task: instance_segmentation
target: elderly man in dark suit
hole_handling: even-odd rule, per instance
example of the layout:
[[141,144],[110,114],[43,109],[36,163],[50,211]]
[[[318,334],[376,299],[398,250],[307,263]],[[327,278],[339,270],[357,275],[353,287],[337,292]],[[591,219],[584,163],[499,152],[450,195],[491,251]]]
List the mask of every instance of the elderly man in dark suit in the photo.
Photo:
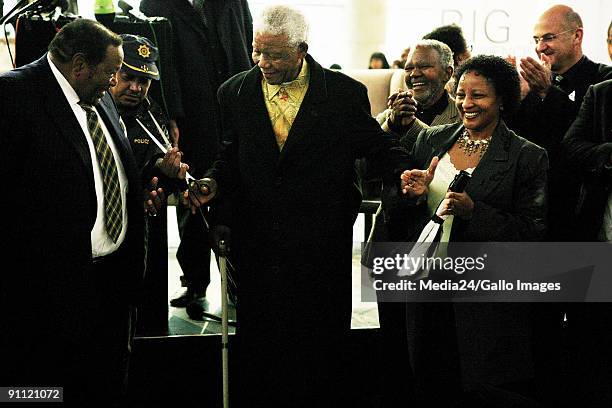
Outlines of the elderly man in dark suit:
[[[360,196],[355,184],[354,160],[366,156],[376,169],[392,172],[407,167],[407,156],[391,135],[386,134],[371,117],[366,88],[343,74],[322,68],[308,53],[306,40],[307,24],[302,14],[287,6],[265,8],[254,30],[253,59],[257,66],[230,79],[218,91],[222,110],[224,138],[231,142],[209,173],[209,187],[204,188],[195,205],[206,202],[217,193],[221,223],[232,224],[233,255],[238,263],[238,335],[241,340],[240,371],[243,377],[241,392],[247,406],[340,406],[336,400],[351,394],[342,389],[342,351],[351,323],[351,276],[352,228],[360,203]],[[233,222],[223,218],[229,212],[234,213]]]
[[15,214],[15,210],[24,216],[5,216],[1,222],[4,239],[1,249],[3,259],[15,266],[10,273],[3,273],[0,279],[0,307],[7,312],[0,325],[1,385],[63,386],[67,402],[86,404],[95,399],[111,405],[120,401],[125,389],[134,318],[132,303],[144,271],[144,230],[143,189],[132,153],[119,121],[119,116],[108,90],[116,84],[115,73],[121,66],[123,55],[121,38],[95,21],[80,19],[65,26],[50,44],[48,53],[35,62],[0,76],[0,139],[6,155],[0,165],[6,189],[18,204],[13,206],[4,195],[1,206],[3,214]]
[[[174,132],[175,140],[184,154],[183,159],[190,167],[190,174],[200,178],[211,165],[217,152],[221,133],[221,119],[216,94],[219,86],[233,75],[252,67],[250,60],[252,33],[252,20],[247,0],[143,0],[140,5],[141,12],[149,16],[163,16],[171,21],[173,32],[173,63],[166,75],[173,75],[178,85],[178,95],[172,95],[169,105],[170,115],[170,130]],[[181,279],[186,289],[182,294],[170,301],[172,306],[183,307],[195,302],[202,308],[207,307],[204,298],[210,279],[210,249],[201,216],[190,216],[190,212],[179,206],[177,210],[181,237],[181,243],[177,252],[177,258],[184,275]]]

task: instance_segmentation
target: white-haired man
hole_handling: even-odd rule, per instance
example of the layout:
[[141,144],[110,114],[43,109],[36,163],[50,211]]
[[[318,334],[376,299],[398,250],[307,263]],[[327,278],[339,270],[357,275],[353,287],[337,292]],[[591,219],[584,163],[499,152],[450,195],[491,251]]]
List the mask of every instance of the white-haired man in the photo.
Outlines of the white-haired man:
[[[342,74],[322,68],[307,52],[307,23],[300,12],[285,6],[274,6],[265,9],[254,27],[253,59],[257,66],[232,78],[221,86],[218,94],[223,118],[224,139],[230,142],[209,174],[219,187],[220,223],[230,223],[222,215],[231,203],[235,217],[232,224],[233,255],[239,264],[238,333],[242,347],[240,370],[245,377],[240,391],[246,406],[310,406],[338,406],[338,400],[350,394],[342,390],[341,358],[351,319],[352,226],[360,204],[360,195],[355,186],[355,158],[366,157],[378,170],[391,172],[406,167],[408,158],[391,135],[385,133],[371,116],[366,87]],[[195,206],[206,202],[214,195],[212,190],[208,196],[192,197]]]
[[410,91],[399,91],[392,94],[389,98],[389,108],[376,118],[382,125],[383,129],[392,131],[402,136],[401,141],[406,148],[411,148],[421,130],[429,126],[441,125],[455,122],[459,120],[459,114],[452,98],[445,90],[445,86],[453,74],[453,53],[447,45],[439,41],[427,39],[419,41],[412,45],[404,69],[406,86]]

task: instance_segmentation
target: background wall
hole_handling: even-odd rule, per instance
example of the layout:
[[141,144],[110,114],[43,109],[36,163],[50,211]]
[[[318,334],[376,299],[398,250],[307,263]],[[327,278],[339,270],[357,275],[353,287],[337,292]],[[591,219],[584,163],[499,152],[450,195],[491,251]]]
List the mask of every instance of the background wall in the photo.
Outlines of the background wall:
[[[504,0],[437,0],[433,2],[416,2],[404,0],[285,0],[284,3],[292,4],[302,10],[309,19],[311,26],[309,43],[311,54],[326,67],[336,62],[344,68],[366,68],[372,52],[383,51],[390,63],[399,57],[403,49],[437,26],[454,22],[462,26],[468,41],[473,47],[475,53],[491,53],[504,56],[508,54],[525,55],[534,55],[532,41],[532,29],[536,19],[544,9],[560,2],[572,6],[583,18],[585,33],[583,45],[585,53],[592,59],[599,62],[610,63],[606,44],[607,28],[612,18],[612,0],[532,0],[528,2],[508,2]],[[93,0],[78,0],[80,14],[86,17],[93,17]],[[283,0],[249,0],[254,17],[269,2],[279,3]],[[0,64],[6,60],[6,49],[0,43]],[[15,4],[16,0],[5,0],[4,11],[8,10]],[[136,8],[140,0],[126,0]]]

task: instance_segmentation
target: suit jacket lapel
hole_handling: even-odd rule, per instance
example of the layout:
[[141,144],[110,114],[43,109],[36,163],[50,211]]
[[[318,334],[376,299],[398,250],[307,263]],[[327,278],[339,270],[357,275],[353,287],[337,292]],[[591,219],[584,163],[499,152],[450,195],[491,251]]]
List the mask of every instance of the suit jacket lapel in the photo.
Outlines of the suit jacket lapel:
[[299,110],[280,155],[280,165],[285,159],[298,144],[309,143],[313,140],[310,136],[318,126],[318,119],[321,113],[318,105],[327,99],[327,90],[326,85],[325,72],[321,66],[309,55],[306,56],[310,76],[308,89]]
[[60,86],[54,76],[48,63],[46,54],[34,64],[40,64],[40,69],[44,71],[45,76],[42,81],[41,86],[46,87],[46,91],[41,92],[41,96],[47,99],[44,100],[45,107],[59,134],[66,139],[67,143],[75,149],[76,155],[86,169],[87,173],[91,175],[93,184],[93,170],[89,148],[84,133]]
[[434,118],[430,126],[442,125],[451,123],[456,122],[458,117],[459,113],[456,107],[455,102],[450,95],[447,94],[448,102],[446,109],[441,113]]
[[177,17],[185,23],[191,27],[201,35],[205,43],[207,42],[207,34],[205,28],[205,22],[195,8],[189,5],[187,1],[175,1],[175,9]]
[[277,163],[280,152],[276,140],[265,103],[261,82],[262,78],[259,68],[255,65],[246,75],[238,91],[238,108],[240,117],[247,118],[242,122],[247,124],[240,130],[241,136],[249,138],[265,155],[264,157],[269,158],[273,164]]
[[509,155],[509,145],[510,141],[509,134],[509,129],[501,119],[491,139],[491,143],[472,175],[472,178],[467,186],[466,190],[473,200],[483,200],[487,196],[489,192],[493,191],[496,184],[501,181],[508,165]]
[[427,163],[423,163],[426,168],[429,164],[429,162],[433,156],[437,156],[440,158],[450,150],[450,149],[462,133],[465,127],[462,126],[457,126],[457,129],[448,136],[440,140],[434,144],[438,146],[433,146],[434,150],[432,155]]

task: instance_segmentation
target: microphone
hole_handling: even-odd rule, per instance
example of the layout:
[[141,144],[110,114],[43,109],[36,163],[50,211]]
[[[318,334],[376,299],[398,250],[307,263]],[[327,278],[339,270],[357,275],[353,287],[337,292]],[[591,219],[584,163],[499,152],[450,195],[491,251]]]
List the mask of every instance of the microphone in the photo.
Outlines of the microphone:
[[[47,12],[52,10],[59,6],[63,12],[68,6],[66,0],[37,0],[27,5],[28,0],[21,0],[6,14],[0,18],[0,25],[4,24],[8,22],[14,26],[18,16],[26,12],[33,10],[34,13],[38,13]],[[2,11],[0,7],[0,16]]]

